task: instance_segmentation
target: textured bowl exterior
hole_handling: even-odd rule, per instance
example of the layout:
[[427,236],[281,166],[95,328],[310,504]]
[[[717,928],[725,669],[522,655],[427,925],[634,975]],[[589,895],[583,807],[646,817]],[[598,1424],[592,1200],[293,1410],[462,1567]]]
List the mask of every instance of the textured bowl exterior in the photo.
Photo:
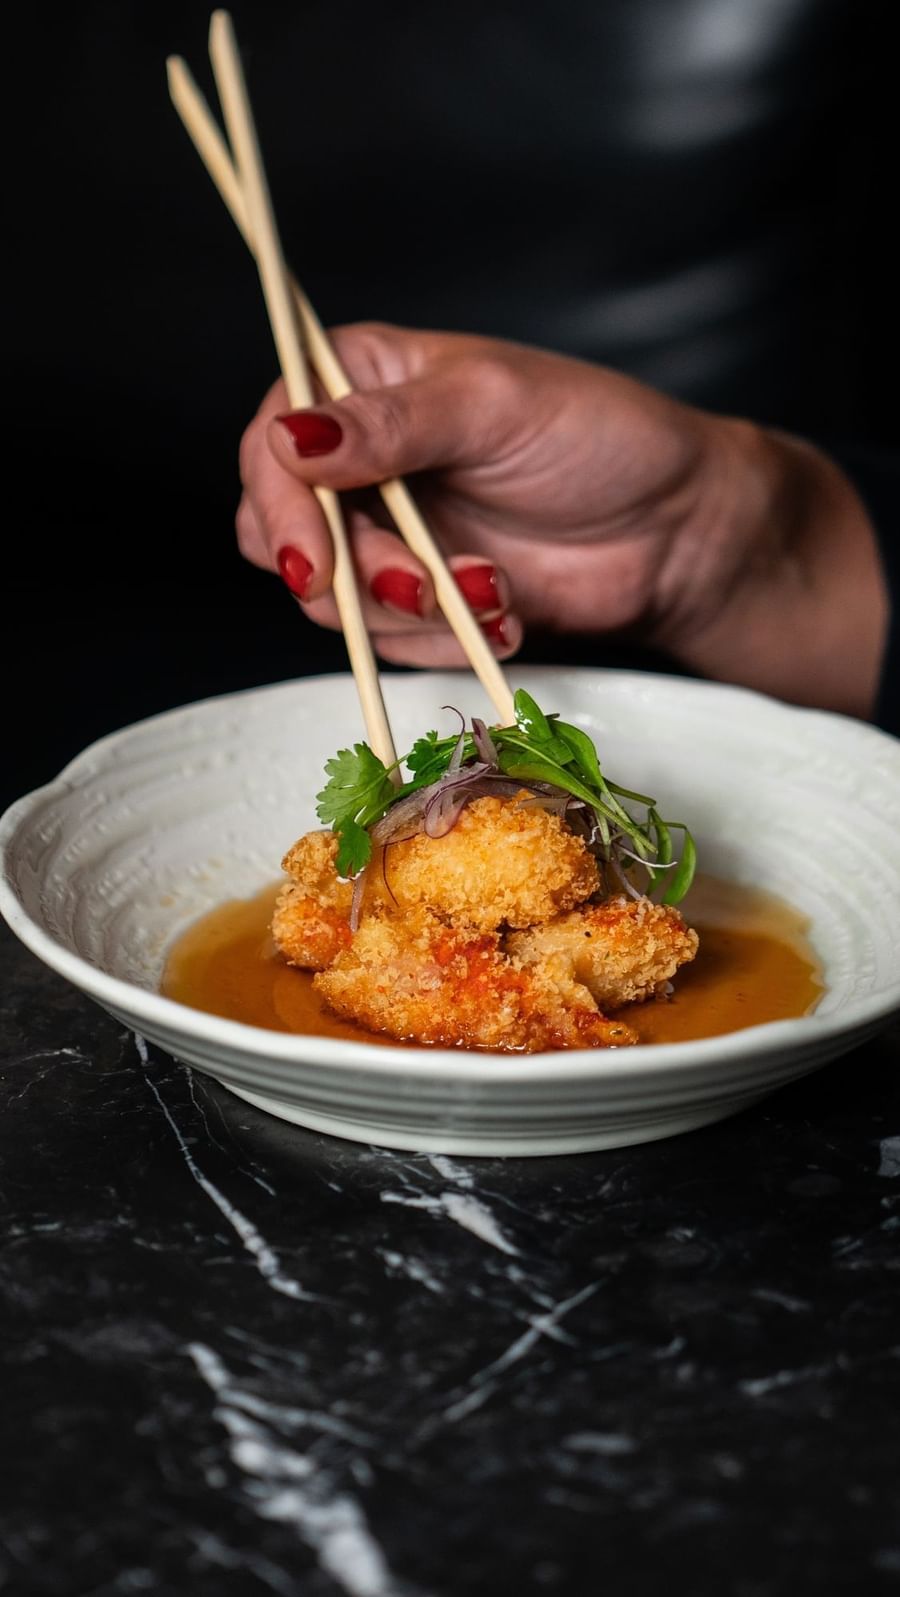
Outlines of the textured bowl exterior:
[[[125,729],[86,749],[54,782],[14,804],[0,823],[0,908],[15,932],[41,958],[132,1028],[270,1112],[325,1132],[394,1147],[473,1154],[545,1154],[633,1143],[684,1131],[737,1111],[778,1086],[855,1047],[900,1009],[900,742],[849,719],[788,707],[741,689],[637,673],[548,668],[517,671],[516,683],[592,734],[608,769],[630,785],[660,795],[667,812],[690,819],[706,870],[777,891],[809,917],[828,990],[814,1015],[687,1044],[509,1058],[454,1051],[383,1047],[271,1032],[197,1012],[158,995],[167,950],[192,921],[225,899],[250,896],[277,877],[281,854],[315,820],[314,803],[326,757],[363,735],[353,684],[347,676],[308,679],[198,703]],[[398,747],[448,718],[440,705],[485,714],[480,688],[462,675],[426,673],[384,681]]]

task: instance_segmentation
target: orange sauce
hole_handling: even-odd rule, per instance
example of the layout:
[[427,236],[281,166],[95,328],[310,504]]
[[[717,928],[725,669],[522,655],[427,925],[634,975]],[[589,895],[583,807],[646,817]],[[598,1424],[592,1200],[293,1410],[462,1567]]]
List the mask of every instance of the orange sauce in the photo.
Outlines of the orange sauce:
[[[757,1023],[803,1015],[812,1011],[824,991],[817,959],[807,937],[808,924],[798,912],[768,893],[700,874],[681,907],[686,919],[699,932],[700,946],[696,960],[678,973],[671,998],[626,1006],[620,1013],[647,1044],[686,1041],[735,1031]],[[269,1029],[384,1044],[394,1040],[339,1019],[327,1010],[312,985],[312,975],[286,965],[275,949],[268,931],[279,883],[251,899],[227,902],[202,917],[183,934],[170,953],[161,987],[163,994],[199,1010]]]

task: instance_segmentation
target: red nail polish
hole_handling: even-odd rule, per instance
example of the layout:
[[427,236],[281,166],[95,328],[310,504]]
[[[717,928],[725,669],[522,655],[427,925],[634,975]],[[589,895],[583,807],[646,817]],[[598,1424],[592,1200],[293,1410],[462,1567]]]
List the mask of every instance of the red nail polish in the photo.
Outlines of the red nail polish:
[[300,551],[291,547],[285,547],[280,550],[277,559],[279,574],[290,591],[301,600],[307,595],[313,573],[313,566]]
[[505,626],[506,616],[500,615],[482,623],[482,629],[486,637],[492,642],[506,646],[509,641]]
[[411,572],[395,568],[386,568],[379,572],[371,581],[371,593],[379,604],[392,607],[408,614],[422,615],[423,580]]
[[305,457],[321,456],[330,453],[339,446],[343,438],[343,431],[340,425],[333,417],[311,411],[303,411],[279,415],[276,419],[286,430],[297,453]]
[[475,611],[490,611],[498,608],[501,604],[496,569],[490,565],[475,565],[454,572],[456,582],[471,608]]

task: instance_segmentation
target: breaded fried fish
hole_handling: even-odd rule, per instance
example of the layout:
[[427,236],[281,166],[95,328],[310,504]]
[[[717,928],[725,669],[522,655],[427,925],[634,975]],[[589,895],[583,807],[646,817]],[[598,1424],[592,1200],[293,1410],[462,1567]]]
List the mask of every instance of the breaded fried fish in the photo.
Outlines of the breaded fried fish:
[[525,928],[573,908],[599,890],[597,863],[583,842],[557,816],[519,802],[483,797],[470,802],[450,832],[437,838],[421,833],[408,840],[393,843],[383,852],[381,869],[373,868],[365,906],[380,902],[394,913],[424,906],[454,925],[464,925],[487,931],[502,926]]
[[[317,972],[315,986],[335,1013],[396,1038],[446,1046],[530,1052],[555,1048],[624,1046],[636,1042],[634,1030],[608,1013],[629,1002],[660,994],[681,964],[695,957],[697,938],[676,909],[619,896],[601,903],[587,899],[600,891],[596,864],[582,842],[554,816],[507,801],[479,799],[447,836],[391,845],[389,866],[372,865],[359,928],[351,934],[352,886],[336,876],[336,839],[329,833],[306,834],[284,857],[291,878],[277,901],[271,932],[287,961]],[[560,915],[557,905],[578,904]]]
[[564,974],[588,989],[598,1006],[605,1010],[662,995],[679,967],[694,958],[698,945],[697,933],[686,926],[678,909],[653,903],[645,897],[634,900],[619,896],[519,932],[511,933],[506,941],[507,951],[527,968],[536,967]]
[[277,900],[271,930],[277,947],[289,963],[309,970],[325,970],[350,942],[350,916],[353,892],[352,885],[338,877],[335,866],[338,844],[336,837],[330,832],[312,832],[301,837],[284,856],[282,867],[292,879],[282,888]]
[[608,1047],[636,1042],[632,1029],[601,1014],[587,988],[568,978],[560,982],[538,962],[525,966],[503,953],[498,932],[479,932],[470,927],[451,926],[425,909],[399,917],[374,915],[363,921],[349,948],[339,954],[331,968],[315,977],[315,986],[335,1012],[370,1029],[416,1042],[469,1048],[531,1052],[546,1049]]
[[[633,1030],[613,1013],[626,1003],[661,996],[679,967],[695,956],[698,940],[674,907],[690,883],[697,853],[685,823],[663,820],[654,800],[608,782],[585,730],[543,712],[521,688],[515,695],[515,724],[488,729],[475,718],[471,730],[443,740],[434,731],[416,742],[404,762],[387,767],[365,743],[341,751],[325,765],[328,779],[316,811],[334,830],[302,836],[283,860],[290,879],[278,898],[271,932],[285,960],[315,972],[314,985],[333,1011],[361,1025],[400,1039],[447,1046],[531,1052],[544,1049],[622,1046],[638,1040]],[[635,869],[651,889],[665,882],[666,904],[639,895],[632,879]],[[638,822],[621,799],[646,808],[646,821]],[[608,897],[607,878],[635,895]],[[681,859],[674,858],[672,831],[683,835]]]

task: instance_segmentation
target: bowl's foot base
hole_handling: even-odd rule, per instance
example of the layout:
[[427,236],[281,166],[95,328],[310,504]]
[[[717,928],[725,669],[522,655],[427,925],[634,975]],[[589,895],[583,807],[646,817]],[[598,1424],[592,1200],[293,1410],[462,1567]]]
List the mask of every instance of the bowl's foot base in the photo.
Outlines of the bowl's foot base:
[[452,1124],[416,1128],[375,1120],[369,1123],[321,1114],[277,1099],[229,1085],[228,1090],[257,1109],[307,1129],[355,1142],[405,1151],[491,1157],[528,1157],[590,1152],[644,1143],[686,1133],[729,1117],[756,1103],[767,1093],[662,1118],[622,1119],[621,1123],[574,1128],[566,1131],[507,1134],[476,1133]]

